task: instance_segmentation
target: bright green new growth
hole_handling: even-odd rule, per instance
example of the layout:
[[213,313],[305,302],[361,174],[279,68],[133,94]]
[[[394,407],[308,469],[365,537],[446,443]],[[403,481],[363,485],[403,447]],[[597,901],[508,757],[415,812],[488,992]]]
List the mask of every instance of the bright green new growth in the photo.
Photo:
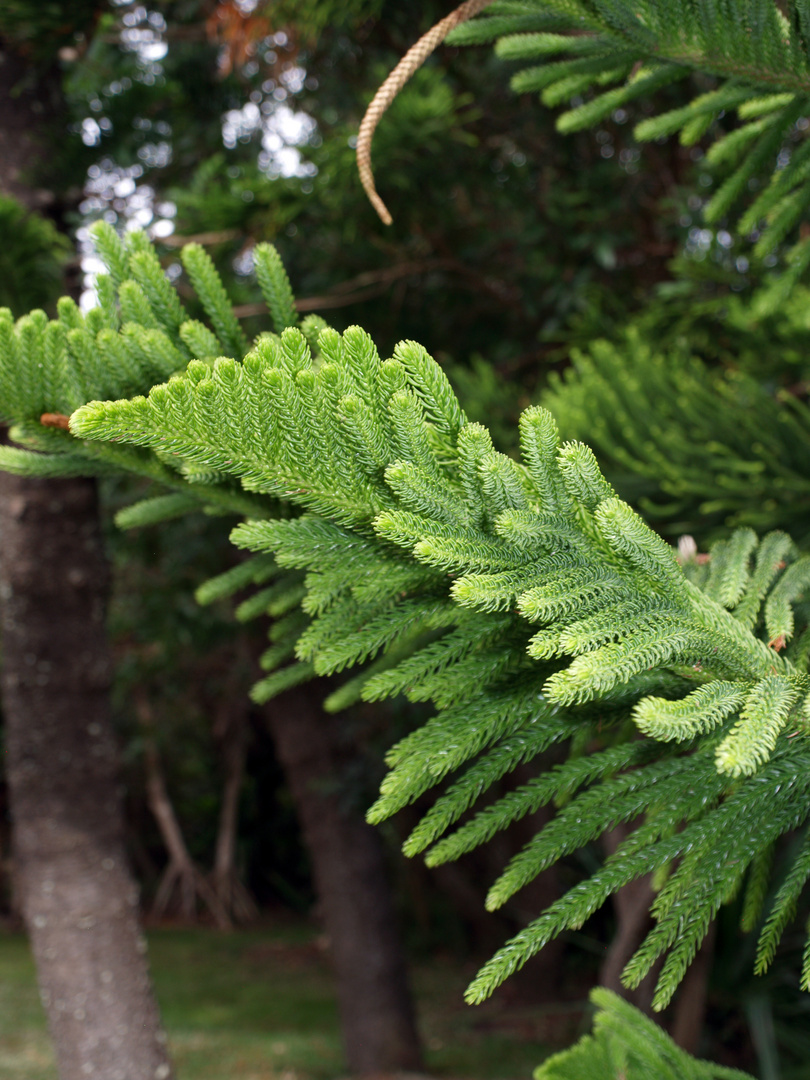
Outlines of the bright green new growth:
[[[12,426],[12,437],[27,448],[0,447],[0,468],[22,475],[55,477],[127,472],[159,483],[172,492],[120,512],[123,527],[152,524],[206,505],[217,512],[260,515],[268,511],[226,477],[209,477],[205,483],[181,462],[169,462],[159,453],[144,453],[128,447],[88,444],[73,437],[66,428],[69,414],[88,400],[133,395],[185,369],[196,345],[210,346],[215,339],[201,324],[188,321],[176,292],[166,278],[153,247],[142,233],[130,233],[125,244],[108,225],[98,224],[93,231],[98,249],[110,272],[98,280],[99,306],[83,314],[71,299],[60,299],[56,321],[37,310],[15,321],[7,309],[0,310],[0,417]],[[211,305],[221,300],[216,272],[204,252],[198,250],[191,258],[204,291],[203,302]],[[219,302],[218,317],[227,324],[226,314]]]
[[[99,306],[83,315],[71,300],[61,299],[55,322],[36,311],[14,323],[7,311],[0,312],[0,415],[13,424],[12,436],[28,448],[0,447],[0,467],[17,474],[50,477],[127,474],[159,483],[164,492],[141,500],[117,513],[116,522],[122,529],[149,526],[196,511],[260,518],[279,512],[278,504],[247,492],[224,471],[168,454],[160,446],[152,453],[115,443],[88,443],[67,432],[68,414],[89,399],[134,394],[187,369],[194,373],[208,371],[227,346],[242,356],[244,339],[213,264],[202,248],[185,249],[183,257],[216,333],[198,321],[189,320],[173,286],[167,280],[154,249],[143,234],[134,231],[123,242],[110,227],[100,223],[92,229],[97,248],[109,272],[97,280]],[[237,574],[201,588],[200,602],[210,602],[242,587],[275,578],[273,586],[256,594],[237,609],[237,618],[246,619],[267,613],[278,617],[270,632],[272,644],[261,659],[264,670],[271,673],[293,655],[296,641],[309,619],[298,609],[303,595],[302,574],[285,572],[274,564],[269,572],[261,560],[249,560],[245,578]],[[260,245],[255,258],[266,300],[276,318],[295,317],[290,287],[278,257],[271,245]],[[291,671],[267,676],[253,691],[257,700],[265,700],[291,682]],[[302,664],[295,675],[300,679],[306,673]],[[240,581],[231,591],[225,582]]]
[[279,255],[271,244],[258,244],[254,250],[254,264],[256,275],[269,310],[276,333],[281,334],[285,328],[297,325],[297,316],[292,289]]
[[[253,692],[257,699],[312,676],[367,665],[329,700],[332,708],[400,693],[435,705],[435,717],[388,752],[390,770],[369,819],[380,821],[438,784],[444,787],[406,844],[408,854],[425,851],[432,865],[458,856],[544,804],[564,800],[564,808],[511,863],[491,890],[488,905],[498,907],[546,867],[622,822],[641,822],[601,870],[566,894],[490,961],[468,992],[478,1002],[559,931],[580,926],[617,888],[657,867],[670,871],[655,907],[657,923],[626,971],[635,984],[665,955],[654,1004],[667,1004],[719,907],[763,864],[777,838],[807,821],[810,774],[804,715],[810,690],[805,654],[794,640],[795,605],[806,585],[805,563],[782,532],[758,538],[744,529],[714,548],[709,562],[679,566],[673,551],[610,489],[587,446],[560,442],[551,414],[533,407],[521,417],[521,464],[494,451],[484,427],[468,424],[440,368],[418,346],[407,342],[384,362],[361,329],[321,332],[316,360],[298,330],[261,340],[242,362],[194,363],[143,399],[84,405],[71,419],[76,436],[135,444],[194,467],[237,476],[248,490],[286,499],[306,512],[299,518],[247,522],[232,534],[237,545],[267,554],[296,578],[264,590],[239,609],[245,619],[267,609],[297,620],[295,658],[287,636],[265,654],[271,673]],[[457,825],[494,782],[551,746],[572,738],[602,740],[603,751],[565,762]],[[659,741],[632,741],[632,721]],[[751,836],[751,814],[766,823]],[[777,912],[767,933],[784,929]],[[689,897],[689,919],[685,925],[681,897]]]

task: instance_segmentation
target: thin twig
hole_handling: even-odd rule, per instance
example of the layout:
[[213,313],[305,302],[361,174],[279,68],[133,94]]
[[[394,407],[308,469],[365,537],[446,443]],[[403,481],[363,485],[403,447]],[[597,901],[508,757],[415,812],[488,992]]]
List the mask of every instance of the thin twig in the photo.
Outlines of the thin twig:
[[[321,296],[307,297],[295,300],[295,308],[300,313],[338,308],[351,305],[381,295],[389,285],[403,278],[422,275],[429,271],[455,269],[456,265],[452,260],[434,259],[397,264],[374,271],[365,272],[335,286],[331,292]],[[267,310],[264,301],[234,306],[234,314],[239,318],[266,314]]]
[[190,243],[195,243],[203,245],[211,245],[229,241],[243,235],[238,229],[225,229],[216,231],[203,232],[191,235],[172,234],[157,239],[160,244],[167,247],[182,247]]
[[368,108],[359,129],[356,148],[358,169],[364,190],[384,224],[391,224],[393,219],[376,190],[371,164],[371,145],[374,132],[380,120],[401,89],[455,26],[468,20],[489,5],[493,0],[467,0],[436,24],[412,46],[379,88]]

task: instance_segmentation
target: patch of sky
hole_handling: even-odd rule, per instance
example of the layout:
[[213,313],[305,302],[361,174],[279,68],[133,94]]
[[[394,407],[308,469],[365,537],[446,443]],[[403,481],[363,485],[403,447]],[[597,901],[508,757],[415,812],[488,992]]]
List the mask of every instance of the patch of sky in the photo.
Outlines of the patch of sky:
[[118,165],[108,157],[89,167],[85,190],[85,196],[79,207],[85,223],[77,231],[84,287],[81,298],[81,306],[84,311],[96,305],[94,286],[96,275],[104,270],[103,265],[95,254],[89,231],[90,222],[104,220],[121,231],[130,231],[137,228],[144,229],[154,240],[172,235],[177,208],[173,202],[157,198],[154,188],[141,180],[145,169],[139,164],[125,168]]
[[168,53],[168,45],[163,36],[167,27],[165,18],[161,12],[147,9],[144,5],[138,4],[133,5],[130,0],[114,0],[114,6],[121,8],[129,8],[121,15],[120,46],[126,52],[135,53],[138,59],[139,72],[138,79],[147,85],[152,85],[163,73],[161,62]]
[[[77,234],[85,286],[80,303],[85,311],[96,303],[94,281],[104,267],[94,253],[88,225],[101,218],[122,232],[141,227],[154,239],[166,238],[174,232],[175,205],[157,198],[154,188],[142,178],[149,170],[164,168],[172,161],[171,126],[167,122],[138,117],[133,122],[136,129],[153,136],[138,148],[139,164],[123,168],[106,156],[90,167],[80,208],[84,221]],[[303,159],[303,147],[321,143],[315,119],[292,106],[291,99],[315,83],[303,67],[293,61],[278,71],[279,52],[284,50],[289,40],[285,31],[278,31],[265,38],[262,59],[273,72],[240,108],[229,110],[222,118],[222,140],[227,150],[256,139],[260,146],[256,163],[268,179],[299,177],[310,190],[307,180],[317,173],[316,165]],[[136,55],[139,69],[134,79],[151,86],[163,73],[161,62],[168,52],[166,17],[136,0],[111,0],[111,6],[119,11],[121,48]],[[103,115],[104,103],[97,95],[87,102],[90,114],[75,129],[86,146],[100,146],[104,133],[113,129],[110,120]],[[132,89],[132,82],[127,76],[106,86],[105,95],[114,96]],[[235,0],[243,15],[250,15],[257,6],[257,0]],[[171,263],[166,271],[173,278],[180,272],[180,263]],[[237,267],[237,272],[249,273],[248,263]],[[258,63],[254,72],[242,71],[247,78],[258,73]]]
[[[277,80],[267,78],[259,89],[252,91],[247,102],[239,109],[230,110],[223,116],[222,133],[224,146],[232,150],[239,142],[246,143],[260,136],[261,148],[258,158],[259,168],[270,177],[312,177],[317,171],[313,164],[305,161],[300,148],[317,138],[317,125],[312,117],[288,104],[288,99],[302,92],[307,81],[307,71],[299,65],[292,64],[280,73]],[[273,38],[277,45],[286,44],[286,35],[276,33]]]

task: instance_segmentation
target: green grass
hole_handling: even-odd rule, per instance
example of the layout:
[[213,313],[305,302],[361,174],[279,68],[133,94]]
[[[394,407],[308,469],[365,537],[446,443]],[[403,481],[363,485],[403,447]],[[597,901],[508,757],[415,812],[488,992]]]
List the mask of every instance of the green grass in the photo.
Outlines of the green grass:
[[[179,1080],[329,1080],[346,1075],[328,958],[311,924],[282,922],[266,930],[222,934],[206,929],[160,929],[149,933],[151,966]],[[545,1054],[545,1037],[558,1046],[576,1034],[564,1015],[551,1022],[538,1011],[508,1009],[496,1002],[474,1009],[463,1005],[462,993],[474,970],[445,958],[415,965],[413,980],[429,1071],[433,1076],[490,1080],[526,1079]],[[55,1080],[56,1075],[26,939],[0,933],[0,1080]],[[561,1039],[554,1026],[567,1028]]]

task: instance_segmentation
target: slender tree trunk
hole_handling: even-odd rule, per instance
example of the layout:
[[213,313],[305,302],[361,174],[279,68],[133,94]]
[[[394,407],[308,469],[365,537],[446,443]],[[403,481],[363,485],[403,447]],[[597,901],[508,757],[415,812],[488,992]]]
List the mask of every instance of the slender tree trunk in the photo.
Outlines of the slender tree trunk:
[[233,929],[230,918],[203,874],[195,864],[189,852],[167,791],[162,769],[154,742],[149,740],[145,748],[147,783],[147,801],[156,820],[169,857],[169,862],[158,888],[151,915],[158,920],[170,910],[173,896],[177,890],[181,917],[188,922],[195,922],[197,918],[197,898],[209,910],[220,930]]
[[141,689],[136,696],[136,708],[144,739],[147,802],[156,821],[169,858],[169,862],[158,888],[152,911],[153,918],[160,918],[169,910],[175,890],[179,895],[180,913],[187,922],[196,922],[198,897],[211,913],[219,929],[232,929],[231,921],[205,877],[194,863],[188,850],[167,789],[153,732],[153,717],[151,707],[145,693]]
[[91,480],[30,480],[0,475],[0,596],[2,600],[3,659],[2,688],[14,846],[21,906],[35,956],[40,991],[56,1053],[60,1080],[162,1080],[172,1075],[158,1013],[151,991],[145,944],[138,925],[138,892],[125,858],[115,745],[108,710],[110,664],[104,624],[107,571],[100,536],[95,486]]
[[[650,874],[626,884],[615,893],[612,899],[616,920],[616,930],[600,971],[599,982],[644,1011],[650,1013],[655,984],[660,964],[656,965],[635,990],[630,990],[621,983],[621,972],[641,944],[651,925],[650,906],[655,897]],[[607,854],[612,856],[631,831],[632,825],[623,823],[605,834],[602,842]]]
[[712,920],[707,934],[692,963],[686,973],[677,993],[670,1032],[675,1042],[689,1053],[695,1055],[699,1054],[701,1037],[705,1026],[709,983],[716,935],[716,921]]
[[[621,887],[613,897],[617,928],[600,972],[600,983],[629,1000],[637,1007],[650,1014],[655,987],[663,962],[660,958],[637,988],[630,990],[621,983],[620,976],[625,966],[639,947],[652,925],[650,907],[655,897],[650,874]],[[671,1016],[670,1031],[675,1042],[693,1055],[697,1053],[706,1015],[708,988],[717,925],[712,921],[707,935],[685,975],[677,994]],[[608,854],[612,855],[631,832],[632,824],[621,824],[606,834],[602,842]]]
[[239,801],[244,777],[249,731],[249,702],[243,691],[236,690],[225,697],[213,733],[220,746],[225,772],[212,878],[214,891],[221,905],[231,918],[240,923],[255,922],[259,914],[255,901],[239,876],[236,863]]
[[306,690],[288,692],[268,707],[267,716],[296,807],[309,853],[336,975],[339,1008],[348,1063],[354,1073],[365,1075],[421,1068],[421,1055],[392,900],[387,881],[381,840],[359,813],[344,806],[339,789],[345,754],[339,743],[339,720],[326,716]]

